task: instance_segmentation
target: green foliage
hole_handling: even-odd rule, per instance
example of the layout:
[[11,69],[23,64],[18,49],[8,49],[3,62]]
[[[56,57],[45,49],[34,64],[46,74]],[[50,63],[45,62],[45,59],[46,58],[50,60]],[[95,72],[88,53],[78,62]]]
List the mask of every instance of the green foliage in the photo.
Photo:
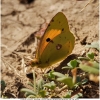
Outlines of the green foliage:
[[100,41],[94,41],[96,42],[92,42],[91,45],[86,45],[86,47],[96,48],[96,49],[100,51],[99,44]]
[[75,59],[73,60],[72,60],[68,63],[68,67],[69,65],[73,70],[76,66],[77,68],[77,60]]
[[[40,82],[41,78],[38,82],[35,83],[37,84],[35,88],[37,89],[30,90],[32,89],[23,88],[22,87],[21,92],[25,92],[25,97],[30,98],[38,98],[45,97],[47,93],[44,89],[43,91],[43,86],[44,85],[40,84]],[[34,87],[31,85],[30,85],[30,86]],[[32,84],[32,83],[31,82],[31,84]],[[35,90],[35,91],[34,92],[34,90]]]
[[45,84],[44,83],[44,87],[46,87],[52,90],[54,90],[56,86],[55,82],[53,81],[50,82]]
[[89,54],[88,52],[86,56],[88,57],[88,58],[93,60],[94,58],[94,53],[89,52]]
[[0,94],[1,98],[6,99],[8,97],[2,92],[4,92],[6,85],[5,81],[3,80],[0,81],[1,87],[1,91],[0,92],[1,96]]
[[88,79],[86,78],[82,79],[82,78],[78,76],[79,80],[77,78],[77,81],[75,85],[74,84],[74,89],[78,88],[78,87],[83,85],[87,83],[88,81]]
[[[95,61],[94,60],[94,53],[88,52],[86,55],[86,57],[78,57],[78,59],[82,60],[81,62],[80,60],[79,68],[84,71],[89,73],[90,75],[90,73],[93,74],[97,74],[98,76],[99,72],[99,63]],[[82,62],[83,60],[85,62]]]
[[[72,76],[69,76],[69,74],[63,74],[59,72],[56,72],[53,70],[48,73],[42,76],[45,76],[45,81],[43,80],[44,78],[40,78],[40,79],[36,81],[35,78],[35,76],[33,81],[34,82],[30,82],[29,85],[34,89],[28,89],[24,88],[20,90],[23,92],[25,92],[25,96],[28,98],[39,98],[56,97],[60,97],[58,96],[61,91],[61,90],[66,89],[67,89],[67,91],[65,95],[62,95],[61,99],[62,98],[78,98],[83,97],[82,93],[80,91],[76,92],[73,90],[78,90],[76,89],[87,83],[90,80],[85,76],[89,76],[90,74],[99,75],[99,63],[95,61],[94,57],[94,53],[90,52],[88,52],[85,57],[78,57],[78,59],[71,60],[67,65],[68,66],[66,66],[61,69],[66,69],[66,68],[71,70]],[[81,76],[79,75],[77,75],[77,69],[83,70],[82,71],[86,74]],[[98,50],[98,48],[97,44],[94,43],[91,43],[92,46],[89,47],[93,47],[94,45],[94,44],[96,45],[95,48],[97,48]],[[72,92],[74,92],[74,95],[72,95]],[[58,88],[58,93],[56,89]],[[34,76],[36,75],[32,75]]]
[[52,74],[58,77],[56,80],[60,82],[62,82],[68,86],[68,88],[73,88],[74,85],[72,77],[70,77],[67,75],[62,74],[58,72],[53,72]]
[[57,82],[58,81],[62,82],[67,85],[69,89],[72,89],[74,85],[73,80],[73,78],[71,77],[64,76],[66,77],[57,78]]
[[72,69],[76,68],[78,63],[76,59],[73,59],[75,60],[71,60],[67,65],[69,65],[62,68],[63,69],[68,68]]
[[0,84],[1,82],[1,91],[3,92],[6,86],[6,85],[5,81],[1,80]]
[[48,78],[52,80],[55,80],[55,75],[51,74],[55,71],[51,70],[53,71],[50,71],[47,75]]
[[65,98],[71,98],[71,92],[73,91],[68,91],[64,97]]
[[41,77],[37,82],[35,79],[35,75],[33,71],[34,80],[33,83],[29,82],[29,84],[33,89],[33,90],[25,88],[23,88],[22,87],[21,92],[25,92],[25,97],[30,98],[41,98],[46,96],[47,94],[47,93],[44,89],[43,91],[44,86],[43,88],[44,81]]
[[61,73],[57,72],[53,72],[52,74],[58,77],[64,77],[65,75]]
[[90,62],[87,62],[84,64],[81,63],[79,66],[80,69],[86,72],[93,74],[97,74],[98,76],[99,72],[99,63],[98,63],[95,61],[91,62],[93,61],[88,61]]
[[25,94],[27,97],[31,95],[33,97],[35,97],[37,94],[32,90],[25,88],[21,89],[21,92],[27,92]]
[[94,53],[90,52],[89,51],[86,55],[86,57],[78,57],[78,59],[83,60],[89,61],[90,60],[94,60]]

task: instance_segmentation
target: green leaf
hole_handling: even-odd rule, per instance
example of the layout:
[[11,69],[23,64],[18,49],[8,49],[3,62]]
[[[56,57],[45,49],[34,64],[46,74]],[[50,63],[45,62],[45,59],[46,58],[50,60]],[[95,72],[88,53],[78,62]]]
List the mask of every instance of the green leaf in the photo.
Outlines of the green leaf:
[[55,71],[50,71],[47,76],[49,76],[47,77],[53,80],[55,80],[55,75],[53,75],[53,72]]
[[76,79],[76,83],[81,82],[81,80],[82,80],[80,76],[77,76]]
[[68,91],[66,95],[65,94],[64,98],[71,98],[71,91]]
[[86,57],[79,57],[77,58],[81,60],[85,60],[89,61],[90,59]]
[[88,80],[86,77],[85,79],[83,79],[81,83],[84,85],[85,84],[89,81]]
[[78,80],[74,86],[74,89],[78,88],[80,85],[83,85],[87,83],[88,82],[88,78],[87,80],[86,78],[82,80],[80,78],[82,77],[79,78],[78,76],[79,80],[79,82]]
[[38,91],[44,88],[43,87],[44,81],[42,77],[41,79],[39,79],[36,83],[36,85],[38,89]]
[[62,69],[71,69],[73,68],[69,66],[66,66],[62,67]]
[[40,90],[39,93],[40,96],[41,94],[41,97],[45,97],[46,95],[46,91],[44,90]]
[[89,54],[88,52],[86,56],[90,59],[94,59],[94,53],[89,52]]
[[80,69],[86,72],[93,74],[99,74],[99,63],[95,62],[96,61],[92,62],[90,61],[84,64],[81,63],[79,66]]
[[72,89],[74,85],[72,77],[64,76],[65,77],[57,78],[57,81],[63,82],[65,84],[71,89]]
[[23,88],[19,91],[24,92],[26,92],[31,95],[36,95],[36,93],[35,92],[31,90],[26,88]]
[[52,82],[44,84],[44,86],[49,88],[50,89],[54,90],[56,86],[56,85],[53,80]]
[[78,64],[76,59],[73,60],[71,60],[67,65],[71,68],[73,69],[78,66],[76,65]]
[[53,72],[52,74],[58,77],[64,77],[65,75],[58,72]]
[[29,93],[30,92],[25,92],[25,97],[27,97],[28,98],[31,94],[31,96],[36,97],[35,93],[34,95]]
[[5,81],[1,80],[1,90],[4,91],[4,90],[6,86],[6,85]]
[[96,42],[92,42],[91,45],[86,45],[86,47],[96,48],[96,49],[100,51],[99,44],[100,41],[94,41]]
[[29,82],[28,85],[29,85],[34,88],[34,87],[33,83]]

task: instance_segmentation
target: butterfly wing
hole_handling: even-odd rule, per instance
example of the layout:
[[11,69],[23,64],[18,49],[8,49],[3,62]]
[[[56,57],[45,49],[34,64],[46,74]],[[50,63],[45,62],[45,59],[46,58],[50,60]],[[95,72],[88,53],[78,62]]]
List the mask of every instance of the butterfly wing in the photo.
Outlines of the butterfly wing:
[[41,40],[40,41],[39,47],[38,50],[37,57],[39,65],[38,67],[44,68],[42,67],[47,67],[59,61],[64,59],[65,58],[71,53],[74,47],[75,39],[73,35],[69,30],[68,22],[65,16],[62,12],[60,12],[56,14],[52,19],[45,32]]

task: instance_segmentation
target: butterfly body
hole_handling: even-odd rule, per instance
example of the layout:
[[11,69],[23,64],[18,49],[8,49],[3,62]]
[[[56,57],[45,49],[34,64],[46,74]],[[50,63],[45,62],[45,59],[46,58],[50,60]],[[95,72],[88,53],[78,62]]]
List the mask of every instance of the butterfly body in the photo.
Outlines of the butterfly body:
[[57,63],[57,62],[62,60],[66,58],[72,51],[74,47],[75,39],[73,35],[70,31],[69,29],[68,22],[65,16],[62,12],[60,12],[56,14],[52,19],[45,32],[40,41],[39,48],[38,46],[36,57],[37,61],[34,62],[33,60],[32,65],[33,66],[35,65],[41,68],[44,68],[52,65],[53,64]]

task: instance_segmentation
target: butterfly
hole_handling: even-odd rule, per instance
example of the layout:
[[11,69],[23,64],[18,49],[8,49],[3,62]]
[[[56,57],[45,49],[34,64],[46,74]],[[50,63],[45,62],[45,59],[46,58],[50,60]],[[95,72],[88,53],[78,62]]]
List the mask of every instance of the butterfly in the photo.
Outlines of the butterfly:
[[45,68],[50,66],[60,61],[65,59],[72,51],[74,47],[75,42],[75,38],[73,34],[70,32],[67,19],[65,15],[62,12],[58,12],[52,19],[48,25],[48,26],[44,34],[40,40],[40,41],[39,45],[37,49],[36,57],[33,61],[32,59],[31,66],[36,66],[40,68]]

